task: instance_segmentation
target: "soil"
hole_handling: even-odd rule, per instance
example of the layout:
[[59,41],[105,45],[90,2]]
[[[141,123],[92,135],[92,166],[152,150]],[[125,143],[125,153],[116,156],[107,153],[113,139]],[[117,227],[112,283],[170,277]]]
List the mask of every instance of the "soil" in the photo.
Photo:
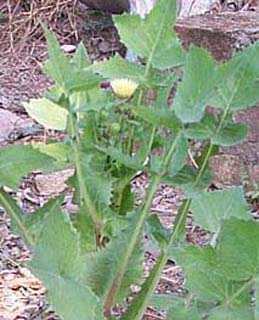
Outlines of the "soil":
[[[44,140],[49,138],[62,139],[62,135],[49,131],[45,131],[26,115],[21,103],[35,97],[39,97],[52,83],[41,71],[42,64],[46,57],[46,44],[39,30],[31,34],[28,30],[28,25],[20,34],[10,30],[10,10],[17,11],[12,17],[21,26],[20,14],[28,12],[23,7],[11,8],[0,1],[0,12],[5,13],[6,19],[0,20],[0,32],[9,28],[3,37],[0,48],[0,146],[5,146],[12,143],[23,143],[33,140]],[[23,265],[30,257],[30,253],[18,236],[11,233],[9,217],[0,209],[0,320],[25,320],[29,319],[46,320],[54,320],[59,318],[49,308],[45,299],[45,290],[41,283]],[[62,6],[63,16],[54,16],[49,22],[53,29],[58,31],[59,41],[64,45],[76,45],[82,40],[85,44],[92,60],[98,60],[106,58],[118,52],[124,57],[126,50],[120,42],[116,31],[109,16],[88,10],[82,5],[75,8],[71,6],[73,1],[67,1],[69,10]],[[219,155],[213,159],[212,165],[217,173],[214,182],[216,188],[241,184],[245,184],[248,193],[253,195],[259,182],[259,108],[254,108],[246,112],[241,112],[235,120],[249,124],[250,133],[246,141],[237,147],[222,149]],[[59,192],[66,192],[65,207],[70,213],[76,210],[71,199],[71,193],[65,182],[65,177],[71,176],[71,172],[59,172],[46,176],[36,172],[23,180],[20,190],[16,193],[10,192],[18,201],[24,211],[31,212],[36,208],[43,205],[49,198],[56,196],[58,190],[52,186],[59,185]],[[168,228],[172,227],[176,212],[182,201],[182,192],[165,185],[161,185],[153,202],[152,212],[158,214],[163,224]],[[157,288],[157,292],[182,294],[184,288],[184,277],[180,267],[169,261],[164,271]],[[188,219],[187,234],[188,241],[200,245],[205,245],[210,237],[205,231],[194,225],[191,215]],[[133,187],[139,199],[142,198],[148,183],[146,176],[142,175],[133,182]],[[147,247],[144,269],[146,276],[154,264],[157,254],[157,250]],[[144,320],[164,319],[163,314],[155,311],[151,306],[146,313]],[[254,215],[259,217],[258,202],[252,202]],[[68,18],[72,7],[77,17],[73,23]],[[27,38],[21,41],[22,36]]]

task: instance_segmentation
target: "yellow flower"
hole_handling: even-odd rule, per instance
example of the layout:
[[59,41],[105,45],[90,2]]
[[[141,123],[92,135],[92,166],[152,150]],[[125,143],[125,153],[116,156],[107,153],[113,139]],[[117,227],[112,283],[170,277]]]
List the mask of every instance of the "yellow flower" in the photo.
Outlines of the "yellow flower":
[[138,86],[139,85],[135,82],[129,79],[116,79],[112,81],[111,82],[111,86],[113,91],[119,98],[124,99],[130,98],[135,92]]

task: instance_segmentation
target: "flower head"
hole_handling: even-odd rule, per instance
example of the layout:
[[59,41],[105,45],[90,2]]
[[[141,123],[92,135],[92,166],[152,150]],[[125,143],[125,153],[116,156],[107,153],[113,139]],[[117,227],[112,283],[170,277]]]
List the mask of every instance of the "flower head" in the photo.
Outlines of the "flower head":
[[111,86],[113,91],[118,97],[122,99],[126,99],[132,97],[138,86],[139,85],[135,82],[129,79],[125,78],[126,79],[116,79],[112,81],[111,82]]

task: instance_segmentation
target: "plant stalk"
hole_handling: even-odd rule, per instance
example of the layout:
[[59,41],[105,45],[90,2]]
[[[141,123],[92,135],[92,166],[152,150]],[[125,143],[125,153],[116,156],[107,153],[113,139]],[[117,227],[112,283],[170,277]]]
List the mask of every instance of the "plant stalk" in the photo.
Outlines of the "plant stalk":
[[94,204],[92,201],[85,184],[84,179],[84,175],[81,162],[80,148],[79,145],[80,142],[79,137],[77,131],[77,127],[75,123],[75,121],[73,117],[72,111],[70,111],[69,114],[69,122],[70,126],[71,134],[72,147],[74,152],[74,156],[76,172],[78,182],[80,191],[80,196],[81,200],[85,205],[90,216],[94,224],[95,229],[96,241],[96,245],[99,246],[100,244],[101,232],[102,228],[102,224],[99,218]]

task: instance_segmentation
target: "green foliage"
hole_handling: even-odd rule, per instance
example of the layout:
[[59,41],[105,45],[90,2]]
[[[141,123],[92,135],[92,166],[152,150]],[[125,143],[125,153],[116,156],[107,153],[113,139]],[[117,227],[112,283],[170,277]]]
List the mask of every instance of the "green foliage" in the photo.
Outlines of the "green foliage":
[[[258,299],[259,235],[258,224],[252,220],[241,188],[207,192],[213,176],[209,166],[210,157],[218,152],[220,146],[232,146],[246,139],[247,127],[234,121],[236,111],[250,107],[259,102],[258,86],[259,72],[259,44],[252,45],[222,64],[216,63],[209,53],[192,45],[187,52],[183,51],[173,30],[176,14],[176,2],[172,0],[159,0],[156,6],[145,19],[129,14],[113,17],[122,42],[139,57],[140,62],[135,64],[117,56],[105,61],[91,64],[84,45],[80,44],[73,57],[69,57],[62,52],[55,36],[45,28],[49,57],[44,69],[54,82],[54,86],[46,93],[45,97],[25,104],[28,114],[46,128],[64,131],[66,135],[64,141],[25,145],[15,145],[0,150],[0,203],[11,217],[11,226],[31,248],[33,257],[29,266],[44,283],[48,291],[48,301],[63,320],[91,320],[112,319],[112,308],[120,303],[125,307],[133,284],[140,285],[141,289],[134,297],[121,320],[141,320],[149,303],[166,311],[168,320],[235,319],[254,319],[259,317]],[[17,190],[22,178],[35,170],[52,170],[65,167],[74,168],[74,175],[68,182],[74,192],[73,200],[78,206],[78,212],[69,216],[61,210],[63,196],[52,200],[32,215],[25,215],[3,186]],[[161,182],[180,188],[185,196],[174,221],[173,230],[165,229],[158,216],[150,214],[153,199]],[[186,276],[186,288],[189,292],[180,298],[170,295],[153,295],[163,269],[169,258],[180,264]],[[211,242],[203,247],[190,246],[185,241],[187,215],[192,212],[194,222],[211,233]],[[129,99],[122,99],[110,90],[101,90],[100,81],[127,79],[137,82],[138,88]],[[159,250],[159,256],[148,277],[143,281],[143,239],[145,234]],[[135,202],[135,195],[131,187],[132,180],[143,170],[150,179],[143,202]],[[190,162],[189,147],[198,141],[203,141],[200,155]],[[215,113],[205,108],[209,105],[217,109]]]
[[82,255],[80,249],[80,240],[78,235],[73,228],[68,216],[61,212],[61,210],[55,210],[44,220],[43,229],[34,249],[34,257],[30,264],[34,272],[39,278],[43,280],[45,285],[48,290],[48,298],[51,303],[64,320],[72,319],[76,320],[81,319],[98,320],[102,320],[100,303],[98,298],[94,294],[88,286],[84,284],[84,278],[86,267],[85,259]]
[[195,218],[195,222],[203,228],[211,232],[218,232],[221,227],[222,223],[229,218],[234,217],[245,220],[249,220],[249,215],[248,211],[249,209],[245,200],[242,188],[238,187],[223,191],[203,192],[194,197],[191,207],[191,211],[193,212]]
[[177,115],[181,120],[182,122],[187,123],[197,122],[201,120],[203,116],[205,108],[212,93],[217,79],[216,65],[212,57],[203,49],[192,46],[188,51],[185,64],[185,70],[182,82],[179,86],[175,99],[174,109]]
[[53,169],[54,159],[34,149],[28,145],[19,145],[15,146],[6,147],[1,149],[0,158],[0,186],[7,186],[11,188],[16,189],[22,177],[24,177],[34,170],[40,170]]
[[62,108],[56,104],[45,98],[40,99],[33,99],[28,103],[24,103],[25,109],[29,115],[35,120],[42,125],[47,129],[58,130],[64,131],[67,126],[67,120],[68,112],[66,109]]

